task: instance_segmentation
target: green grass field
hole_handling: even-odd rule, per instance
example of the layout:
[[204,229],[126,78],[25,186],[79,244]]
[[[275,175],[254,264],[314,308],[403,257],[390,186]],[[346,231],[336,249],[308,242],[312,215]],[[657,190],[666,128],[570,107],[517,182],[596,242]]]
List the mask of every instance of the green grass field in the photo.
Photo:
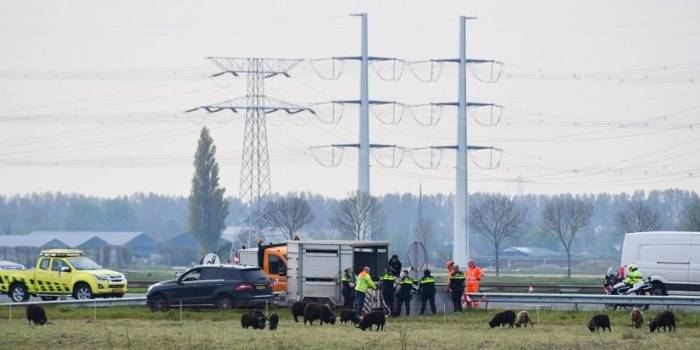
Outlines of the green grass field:
[[[496,311],[470,311],[460,314],[388,319],[383,332],[364,332],[349,325],[305,326],[292,320],[286,309],[277,310],[281,318],[278,331],[260,330],[244,330],[240,328],[240,313],[235,311],[183,311],[181,323],[179,310],[172,310],[166,313],[152,313],[144,307],[125,307],[97,309],[97,319],[93,320],[95,310],[88,308],[53,307],[46,310],[53,324],[45,327],[28,326],[23,317],[23,310],[15,310],[12,320],[1,314],[0,327],[4,332],[0,345],[3,349],[49,348],[54,349],[323,349],[576,349],[639,349],[643,348],[682,349],[695,348],[700,337],[700,313],[677,313],[678,332],[649,334],[648,328],[634,329],[630,327],[627,312],[609,312],[613,326],[613,333],[591,333],[584,327],[593,312],[570,312],[548,311],[539,313],[539,325],[526,329],[490,329],[487,323]],[[647,312],[647,319],[656,313]],[[536,319],[537,315],[534,311],[530,314]]]

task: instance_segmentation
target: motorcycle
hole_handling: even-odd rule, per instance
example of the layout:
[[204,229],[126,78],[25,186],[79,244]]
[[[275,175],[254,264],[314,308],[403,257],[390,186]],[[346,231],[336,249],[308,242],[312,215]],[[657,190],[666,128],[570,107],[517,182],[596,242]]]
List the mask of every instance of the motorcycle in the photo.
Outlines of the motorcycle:
[[[634,294],[639,295],[651,295],[652,286],[650,280],[650,278],[640,283],[631,286],[621,283],[623,279],[611,266],[606,273],[604,285],[604,291],[609,295],[630,295]],[[609,310],[624,309],[635,307],[645,310],[649,309],[649,304],[605,304],[605,308]]]

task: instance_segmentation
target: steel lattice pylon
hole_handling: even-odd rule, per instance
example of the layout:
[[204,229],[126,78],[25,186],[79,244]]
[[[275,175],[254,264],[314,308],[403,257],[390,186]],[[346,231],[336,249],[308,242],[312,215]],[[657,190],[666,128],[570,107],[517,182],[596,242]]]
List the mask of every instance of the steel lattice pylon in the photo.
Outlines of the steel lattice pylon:
[[222,70],[211,77],[230,74],[236,77],[246,74],[247,82],[247,92],[245,96],[221,102],[211,105],[205,105],[188,110],[187,112],[202,110],[211,113],[215,113],[226,110],[236,113],[242,110],[246,110],[246,116],[242,154],[240,186],[239,196],[248,209],[249,223],[255,220],[249,216],[259,212],[264,201],[271,193],[271,179],[266,122],[265,115],[280,111],[290,114],[294,114],[305,111],[315,113],[312,109],[291,104],[265,95],[264,90],[264,80],[278,75],[290,77],[288,72],[303,60],[297,59],[262,58],[208,57]]
[[247,75],[247,90],[246,101],[248,106],[255,106],[260,108],[247,108],[242,155],[240,186],[240,196],[243,201],[251,206],[252,212],[257,212],[263,200],[270,194],[271,188],[266,122],[264,112],[265,105],[264,90],[264,81],[262,59],[254,58],[249,60],[248,68],[251,73]]

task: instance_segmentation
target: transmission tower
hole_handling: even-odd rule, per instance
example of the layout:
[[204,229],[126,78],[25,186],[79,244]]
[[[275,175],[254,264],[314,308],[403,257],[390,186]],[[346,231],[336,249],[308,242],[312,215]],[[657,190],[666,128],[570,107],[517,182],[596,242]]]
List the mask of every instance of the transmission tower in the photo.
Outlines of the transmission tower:
[[290,77],[289,72],[304,60],[296,59],[264,58],[207,57],[222,70],[211,77],[216,77],[230,74],[235,77],[245,75],[247,80],[247,92],[245,96],[236,98],[210,105],[204,105],[187,111],[203,110],[209,113],[216,113],[224,110],[228,110],[234,113],[244,110],[246,114],[239,194],[248,211],[248,220],[250,225],[254,220],[253,216],[258,214],[264,201],[271,193],[271,181],[266,121],[266,115],[277,112],[284,112],[288,114],[294,114],[306,111],[314,113],[312,109],[296,105],[265,95],[264,86],[265,79],[279,76]]

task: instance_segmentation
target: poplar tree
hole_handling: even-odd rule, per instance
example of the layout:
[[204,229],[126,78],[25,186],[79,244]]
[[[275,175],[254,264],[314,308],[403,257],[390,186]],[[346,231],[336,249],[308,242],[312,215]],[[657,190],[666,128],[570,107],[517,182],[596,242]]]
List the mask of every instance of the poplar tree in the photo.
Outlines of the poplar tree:
[[215,158],[216,148],[207,128],[203,126],[194,160],[195,171],[192,180],[192,186],[189,198],[189,223],[190,231],[198,241],[202,253],[214,252],[217,247],[221,234],[225,227],[225,220],[228,214],[228,203],[224,198],[225,188],[219,186],[219,167]]

